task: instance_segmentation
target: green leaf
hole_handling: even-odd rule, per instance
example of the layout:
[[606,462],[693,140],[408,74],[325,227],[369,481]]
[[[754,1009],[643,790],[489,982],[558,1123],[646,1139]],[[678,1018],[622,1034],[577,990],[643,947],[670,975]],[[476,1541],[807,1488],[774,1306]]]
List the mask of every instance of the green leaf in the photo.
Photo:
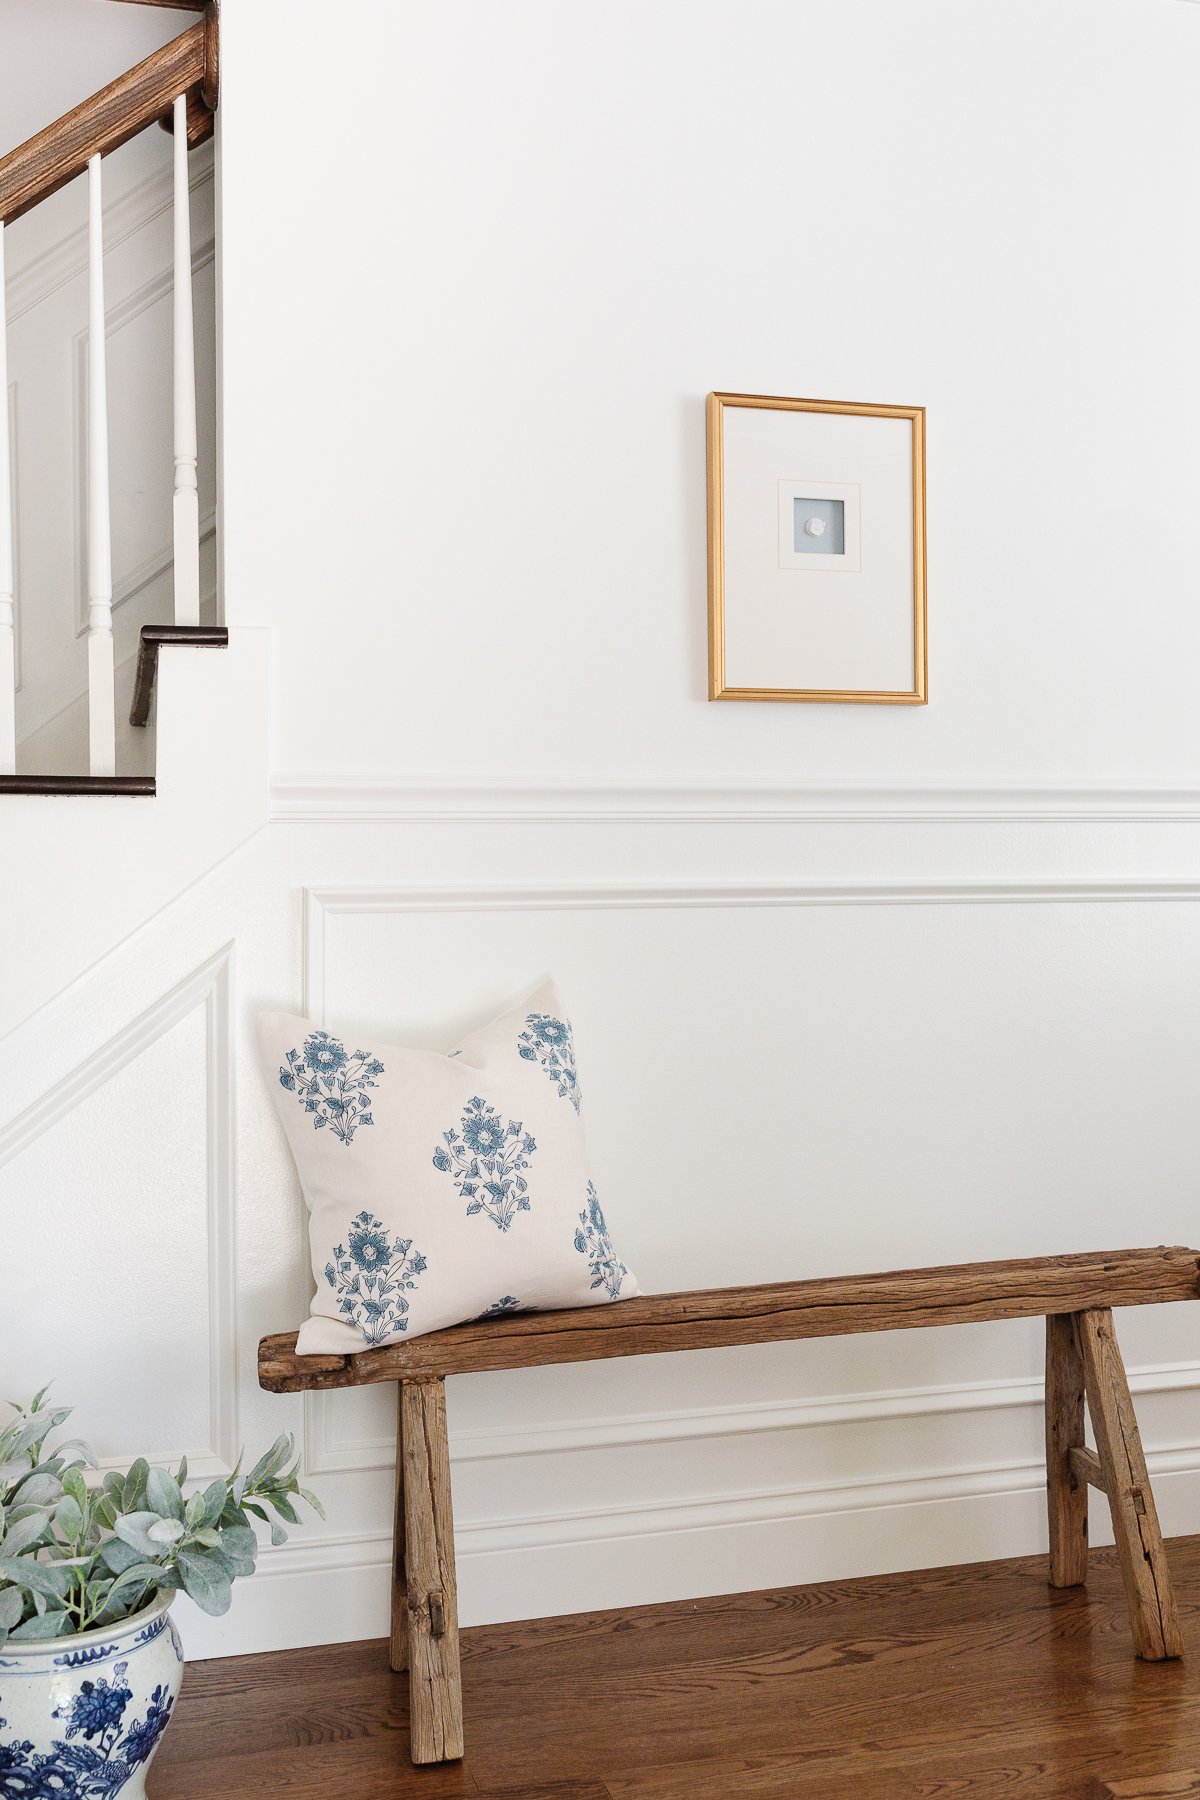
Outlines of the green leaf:
[[270,1475],[274,1474],[291,1457],[293,1446],[292,1434],[282,1434],[253,1467],[245,1479],[245,1488],[253,1489]]
[[248,1550],[237,1542],[231,1543],[227,1542],[228,1533],[222,1533],[218,1545],[211,1547],[210,1554],[218,1560],[231,1579],[254,1574],[257,1551],[257,1542]]
[[138,1458],[131,1467],[125,1478],[122,1500],[122,1510],[128,1513],[132,1513],[140,1508],[145,1497],[150,1465],[142,1458]]
[[30,1546],[36,1544],[49,1528],[51,1515],[43,1510],[35,1510],[11,1523],[0,1547],[0,1555],[11,1558],[28,1551]]
[[269,1502],[280,1516],[289,1523],[298,1525],[300,1521],[298,1516],[290,1502],[283,1494],[271,1493],[266,1496]]
[[10,1635],[12,1639],[45,1640],[72,1634],[74,1629],[73,1623],[64,1611],[46,1613],[40,1616],[35,1616],[13,1630]]
[[184,1521],[189,1530],[194,1531],[201,1523],[204,1513],[204,1497],[202,1493],[196,1491],[186,1499],[184,1511]]
[[179,1541],[185,1535],[185,1525],[175,1518],[162,1518],[149,1528],[147,1535],[155,1544],[169,1547]]
[[52,1471],[44,1467],[32,1472],[18,1484],[14,1494],[14,1501],[21,1505],[32,1504],[40,1506],[52,1506],[58,1501],[63,1491],[60,1477]]
[[323,1520],[327,1517],[323,1505],[316,1495],[308,1489],[301,1487],[298,1491],[301,1497],[317,1514]]
[[0,1485],[18,1481],[32,1470],[33,1466],[32,1458],[26,1456],[15,1456],[10,1459],[0,1463]]
[[225,1506],[228,1495],[227,1483],[219,1479],[214,1481],[203,1491],[203,1510],[201,1522],[206,1527],[215,1525],[220,1518]]
[[158,1588],[162,1571],[156,1564],[139,1562],[121,1575],[113,1584],[109,1592],[104,1610],[107,1615],[119,1608],[129,1609],[132,1603],[149,1587]]
[[196,1541],[206,1548],[219,1548],[221,1544],[221,1535],[214,1529],[207,1527],[199,1527],[195,1533]]
[[54,1427],[66,1414],[59,1415],[44,1415],[30,1420],[22,1427],[10,1449],[9,1455],[18,1455],[38,1449]]
[[287,1533],[282,1526],[272,1521],[270,1528],[270,1537],[272,1546],[279,1547],[287,1542]]
[[56,1528],[62,1537],[72,1544],[77,1543],[83,1534],[83,1514],[79,1504],[68,1492],[59,1503],[54,1516]]
[[67,1469],[62,1478],[62,1485],[65,1493],[74,1499],[82,1511],[86,1509],[88,1502],[88,1489],[85,1479],[78,1467],[72,1467]]
[[180,1465],[175,1478],[181,1489],[187,1480],[188,1469],[187,1457],[185,1453],[181,1458]]
[[114,1574],[120,1575],[140,1560],[140,1552],[119,1537],[115,1537],[104,1544],[101,1550],[101,1558],[104,1563]]
[[119,1538],[134,1548],[144,1558],[151,1559],[160,1553],[160,1548],[148,1535],[150,1527],[159,1521],[159,1514],[148,1511],[138,1511],[117,1517],[115,1530]]
[[9,1587],[0,1591],[0,1630],[9,1631],[20,1622],[24,1609],[24,1602],[22,1594],[18,1589]]
[[10,1582],[15,1586],[25,1588],[35,1595],[50,1599],[64,1599],[69,1591],[69,1576],[60,1564],[42,1562],[32,1558],[6,1558],[0,1558],[0,1579]]
[[232,1598],[230,1577],[210,1552],[198,1553],[184,1550],[178,1553],[178,1568],[186,1592],[203,1611],[213,1616],[219,1616],[228,1610]]
[[98,1468],[98,1460],[93,1449],[84,1440],[72,1439],[63,1442],[54,1448],[54,1459],[70,1466],[85,1465],[92,1468]]
[[159,1468],[151,1468],[148,1472],[146,1487],[146,1506],[164,1518],[172,1518],[182,1522],[184,1518],[184,1505],[179,1484],[170,1473]]

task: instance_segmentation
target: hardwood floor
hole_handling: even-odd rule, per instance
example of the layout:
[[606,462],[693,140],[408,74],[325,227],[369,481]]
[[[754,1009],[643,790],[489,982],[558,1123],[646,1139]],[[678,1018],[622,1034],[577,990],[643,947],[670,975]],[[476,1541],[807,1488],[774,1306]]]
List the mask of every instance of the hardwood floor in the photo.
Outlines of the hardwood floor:
[[1167,1546],[1190,1655],[1181,1662],[1142,1664],[1133,1659],[1120,1582],[1110,1550],[1093,1552],[1089,1590],[1050,1591],[1041,1557],[468,1630],[462,1635],[467,1754],[462,1764],[416,1769],[408,1761],[406,1680],[389,1674],[384,1641],[194,1664],[148,1785],[154,1800],[408,1800],[409,1796],[479,1800],[848,1800],[995,1795],[1021,1800],[1200,1800],[1200,1537]]

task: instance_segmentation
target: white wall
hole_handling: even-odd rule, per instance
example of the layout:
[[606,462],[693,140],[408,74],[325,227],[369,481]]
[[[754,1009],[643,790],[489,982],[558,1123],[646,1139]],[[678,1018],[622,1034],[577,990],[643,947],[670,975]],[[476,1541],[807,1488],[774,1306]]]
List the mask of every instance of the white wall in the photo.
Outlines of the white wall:
[[[0,1262],[42,1268],[48,1207],[60,1234],[89,1223],[89,1286],[105,1293],[83,1342],[34,1280],[0,1319],[0,1366],[17,1392],[51,1372],[91,1403],[104,1456],[187,1449],[208,1466],[288,1423],[331,1516],[272,1553],[222,1625],[186,1621],[194,1653],[368,1635],[384,1629],[390,1414],[381,1394],[278,1400],[254,1385],[256,1339],[299,1319],[309,1293],[302,1207],[249,1038],[255,1009],[303,1003],[350,1031],[442,1043],[554,969],[577,1016],[594,1162],[615,1230],[648,1287],[1195,1238],[1200,781],[1193,714],[1198,254],[1188,232],[1200,114],[1200,12],[1171,0],[888,0],[412,5],[336,22],[312,0],[226,0],[221,189],[225,610],[250,645],[265,627],[272,647],[272,816],[239,848],[253,809],[200,876],[184,861],[132,936],[133,881],[92,837],[90,875],[114,891],[107,958],[75,930],[69,983],[1,1043]],[[450,1388],[464,1615],[468,1622],[1034,1550],[1042,1541],[1037,1327],[1021,1324],[457,1380]],[[930,707],[919,709],[706,705],[702,401],[710,387],[925,403],[930,427]],[[1194,1315],[1179,1306],[1121,1321],[1168,1530],[1200,1530]],[[221,747],[214,815],[266,766],[236,706],[204,737],[198,697],[179,686],[188,722],[160,751],[162,832],[183,831],[185,785]],[[323,46],[321,154],[288,141],[261,95],[304,90],[314,32]],[[167,1316],[187,1349],[167,1380],[155,1358]],[[829,202],[815,238],[794,203],[816,185]]]

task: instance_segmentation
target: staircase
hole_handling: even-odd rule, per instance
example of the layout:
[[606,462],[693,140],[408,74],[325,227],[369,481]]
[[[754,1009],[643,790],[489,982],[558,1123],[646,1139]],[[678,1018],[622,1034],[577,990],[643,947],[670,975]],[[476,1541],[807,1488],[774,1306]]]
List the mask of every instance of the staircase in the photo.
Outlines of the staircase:
[[0,404],[0,794],[154,796],[155,774],[118,772],[117,688],[113,628],[113,582],[106,333],[103,162],[105,156],[157,124],[173,133],[173,620],[142,629],[128,723],[138,732],[147,726],[162,647],[226,648],[229,636],[223,626],[201,623],[200,529],[189,153],[212,137],[219,94],[219,11],[215,1],[202,7],[177,0],[186,10],[203,10],[198,22],[0,160],[0,402],[8,396],[8,329],[4,301],[5,237],[10,224],[84,173],[88,189],[88,299],[85,474],[86,538],[87,767],[69,775],[19,768],[16,717],[17,660],[14,565],[13,452],[8,404]]

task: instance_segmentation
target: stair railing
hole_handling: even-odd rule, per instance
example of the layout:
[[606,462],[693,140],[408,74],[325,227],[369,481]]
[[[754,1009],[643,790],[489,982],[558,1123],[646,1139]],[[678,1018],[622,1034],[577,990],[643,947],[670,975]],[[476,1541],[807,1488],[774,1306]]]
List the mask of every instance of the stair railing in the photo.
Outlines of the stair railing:
[[195,357],[194,353],[188,151],[211,136],[218,97],[219,19],[215,0],[199,22],[0,160],[0,776],[16,774],[16,679],[11,456],[7,394],[7,324],[4,291],[4,237],[8,225],[86,170],[89,187],[89,274],[87,508],[89,775],[114,777],[116,737],[104,276],[102,157],[158,122],[174,133],[174,488],[173,511],[174,609],[176,626],[198,626],[200,586]]

